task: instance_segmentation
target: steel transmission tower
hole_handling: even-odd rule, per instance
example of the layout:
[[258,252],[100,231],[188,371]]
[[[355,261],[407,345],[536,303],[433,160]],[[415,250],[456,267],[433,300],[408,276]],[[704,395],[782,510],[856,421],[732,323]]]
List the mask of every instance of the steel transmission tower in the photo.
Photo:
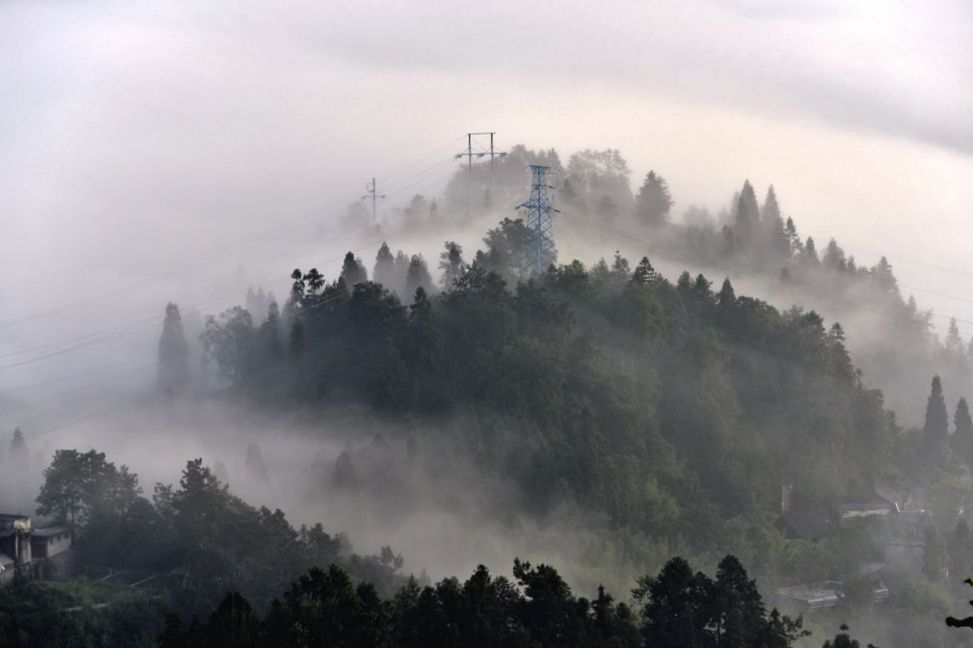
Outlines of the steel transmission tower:
[[556,250],[553,237],[553,215],[556,211],[546,190],[551,187],[547,184],[547,178],[551,167],[539,165],[530,165],[532,176],[531,192],[529,200],[521,204],[516,209],[527,209],[526,226],[531,234],[531,251],[535,258],[537,274],[543,273],[546,267],[556,261]]

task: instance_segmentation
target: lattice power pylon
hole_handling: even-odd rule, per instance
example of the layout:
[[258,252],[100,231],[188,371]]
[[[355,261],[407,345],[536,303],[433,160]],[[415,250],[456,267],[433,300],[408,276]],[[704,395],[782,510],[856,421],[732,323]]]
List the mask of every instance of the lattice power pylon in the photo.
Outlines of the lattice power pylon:
[[547,192],[548,187],[547,177],[551,167],[538,165],[530,165],[532,176],[531,192],[529,200],[521,204],[516,208],[528,210],[525,224],[531,234],[531,251],[535,259],[537,274],[543,273],[548,266],[556,261],[556,251],[553,235],[553,215],[556,211]]

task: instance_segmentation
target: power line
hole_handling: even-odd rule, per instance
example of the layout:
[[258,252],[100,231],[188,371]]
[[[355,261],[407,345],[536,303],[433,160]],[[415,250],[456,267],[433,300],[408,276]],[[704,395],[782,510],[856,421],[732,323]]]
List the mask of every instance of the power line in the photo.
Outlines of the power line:
[[[48,309],[41,310],[27,315],[0,322],[0,329],[41,319],[83,306],[101,302],[110,297],[140,288],[153,282],[173,277],[226,258],[239,251],[265,241],[281,238],[315,224],[314,220],[320,216],[332,214],[354,199],[339,199],[304,213],[291,221],[286,221],[282,224],[275,220],[274,228],[203,258],[114,288]],[[418,159],[422,161],[439,154],[453,145],[449,144],[441,147],[436,151]],[[416,163],[411,163],[402,168],[407,169]],[[390,173],[386,178],[394,176]]]

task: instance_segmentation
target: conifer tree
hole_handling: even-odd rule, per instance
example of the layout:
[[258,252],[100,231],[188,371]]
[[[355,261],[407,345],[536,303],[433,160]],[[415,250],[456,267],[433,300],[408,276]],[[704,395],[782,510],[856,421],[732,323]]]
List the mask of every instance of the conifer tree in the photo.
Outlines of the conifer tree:
[[973,424],[967,402],[965,398],[959,398],[954,415],[954,431],[952,437],[952,443],[954,451],[966,462],[968,466],[973,467]]
[[666,222],[673,203],[666,181],[661,175],[657,175],[654,171],[649,171],[635,199],[635,210],[636,218],[643,224],[650,227],[656,227]]
[[388,247],[387,243],[383,242],[377,253],[373,273],[373,280],[378,283],[389,289],[393,289],[395,260]]
[[759,222],[759,207],[754,190],[750,182],[746,180],[737,200],[735,208],[735,224],[734,228],[741,242],[746,246],[752,242]]
[[804,260],[812,266],[817,266],[820,262],[813,237],[808,237],[804,246]]
[[462,254],[462,247],[458,244],[448,240],[444,245],[445,249],[440,256],[439,268],[442,272],[442,278],[441,283],[444,290],[449,290],[455,281],[462,273],[464,265]]
[[790,256],[792,244],[785,227],[774,189],[772,184],[768,190],[761,214],[761,221],[771,256],[778,258],[786,258]]
[[406,286],[407,277],[410,264],[410,257],[400,250],[395,254],[393,269],[393,278],[391,283],[387,288],[391,291],[401,296],[407,296],[411,298],[411,293],[407,293]]
[[797,232],[795,223],[791,217],[788,217],[786,221],[784,230],[790,249],[792,255],[799,255],[803,253],[804,248]]
[[157,383],[159,389],[166,394],[178,393],[184,389],[190,380],[189,361],[190,350],[186,341],[179,310],[175,304],[169,303],[166,307],[165,318],[158,348]]
[[882,288],[887,292],[897,292],[897,282],[893,274],[891,265],[885,256],[881,256],[878,264],[872,269],[872,275]]
[[940,377],[938,375],[933,377],[931,387],[931,392],[928,398],[927,403],[923,433],[926,459],[939,458],[948,439],[948,415],[942,389]]
[[652,265],[647,257],[643,257],[632,274],[632,282],[641,285],[648,285],[656,279],[657,275]]
[[15,427],[10,445],[10,458],[13,465],[21,466],[28,458],[28,452],[26,442],[22,431],[20,427]]
[[349,290],[358,284],[367,281],[367,273],[361,261],[355,258],[354,253],[349,251],[345,256],[341,273],[341,277],[344,281]]
[[734,305],[736,300],[735,293],[729,278],[725,278],[725,279],[718,294],[717,302],[720,307],[723,308],[729,307]]
[[946,352],[950,355],[956,357],[962,356],[964,351],[964,345],[958,329],[955,317],[950,319],[945,345]]
[[410,297],[414,296],[416,289],[421,287],[428,293],[432,287],[432,280],[425,262],[421,255],[413,255],[408,268],[405,287],[407,295]]

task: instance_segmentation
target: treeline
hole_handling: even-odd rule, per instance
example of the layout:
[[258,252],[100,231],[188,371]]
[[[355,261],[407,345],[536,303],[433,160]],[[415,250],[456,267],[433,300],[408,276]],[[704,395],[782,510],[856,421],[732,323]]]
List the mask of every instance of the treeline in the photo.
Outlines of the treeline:
[[[775,293],[785,302],[811,305],[831,318],[844,321],[863,319],[862,334],[855,341],[856,361],[873,383],[883,388],[898,408],[905,408],[921,383],[933,374],[941,374],[954,385],[973,386],[973,348],[960,338],[954,322],[941,337],[933,334],[930,312],[921,310],[913,297],[901,293],[890,263],[884,256],[872,265],[862,264],[836,241],[801,236],[796,221],[784,211],[773,186],[767,188],[762,203],[749,179],[717,213],[685,202],[678,206],[662,174],[651,170],[643,179],[634,179],[627,161],[618,149],[576,151],[564,163],[556,150],[532,150],[518,144],[503,158],[458,168],[439,201],[445,210],[431,208],[438,200],[419,195],[383,226],[389,232],[443,231],[444,226],[462,227],[504,214],[523,202],[529,188],[525,169],[528,164],[550,165],[556,181],[551,193],[559,210],[557,234],[611,247],[633,241],[646,246],[654,257],[714,270],[722,274],[738,273],[773,281]],[[865,335],[878,326],[884,335]],[[450,213],[445,222],[441,211]]]
[[[417,443],[434,430],[474,454],[483,469],[497,472],[522,486],[524,508],[541,513],[568,502],[608,514],[614,528],[626,530],[635,554],[652,562],[674,551],[689,555],[718,551],[728,543],[761,573],[825,579],[850,569],[853,551],[821,551],[813,546],[784,549],[779,531],[773,528],[784,480],[795,485],[795,500],[810,506],[867,496],[874,478],[903,476],[903,434],[883,408],[882,393],[865,388],[846,351],[841,326],[824,327],[820,316],[796,308],[783,313],[759,300],[736,295],[728,280],[715,292],[706,276],[681,276],[675,285],[656,273],[647,257],[633,266],[619,255],[588,268],[576,261],[527,278],[529,234],[520,221],[507,220],[489,232],[472,263],[465,263],[458,247],[447,245],[443,260],[456,274],[439,294],[420,286],[406,300],[367,277],[365,266],[349,254],[341,277],[329,282],[314,269],[294,272],[291,296],[278,316],[274,308],[263,325],[255,327],[246,311],[237,308],[207,320],[203,340],[209,354],[236,393],[253,402],[287,408],[355,403],[370,406],[377,416],[420,421]],[[723,521],[743,512],[759,522],[760,534],[728,532]]]
[[775,610],[767,612],[756,585],[732,555],[721,560],[715,579],[693,571],[685,560],[674,558],[654,577],[642,577],[632,594],[635,608],[616,600],[601,587],[593,599],[576,596],[553,567],[514,560],[513,581],[492,575],[481,565],[464,583],[452,577],[423,588],[412,578],[392,597],[384,600],[367,581],[356,584],[341,568],[313,569],[295,581],[263,616],[239,593],[228,593],[204,623],[194,619],[187,624],[177,616],[169,616],[160,644],[162,648],[234,646],[238,648],[265,647],[457,648],[461,647],[552,648],[616,648],[649,646],[653,648],[786,648],[807,634],[800,619],[793,620]]
[[144,497],[137,475],[108,461],[104,453],[66,449],[56,451],[37,498],[39,515],[74,527],[76,560],[85,567],[155,572],[183,583],[178,602],[183,610],[192,611],[209,605],[231,586],[261,605],[266,605],[286,584],[312,565],[339,564],[356,578],[370,580],[385,593],[391,593],[403,580],[398,574],[403,559],[386,546],[380,556],[363,557],[353,553],[347,539],[327,534],[320,524],[294,529],[280,510],[252,507],[236,496],[198,458],[187,462],[178,486],[156,484],[151,498]]

